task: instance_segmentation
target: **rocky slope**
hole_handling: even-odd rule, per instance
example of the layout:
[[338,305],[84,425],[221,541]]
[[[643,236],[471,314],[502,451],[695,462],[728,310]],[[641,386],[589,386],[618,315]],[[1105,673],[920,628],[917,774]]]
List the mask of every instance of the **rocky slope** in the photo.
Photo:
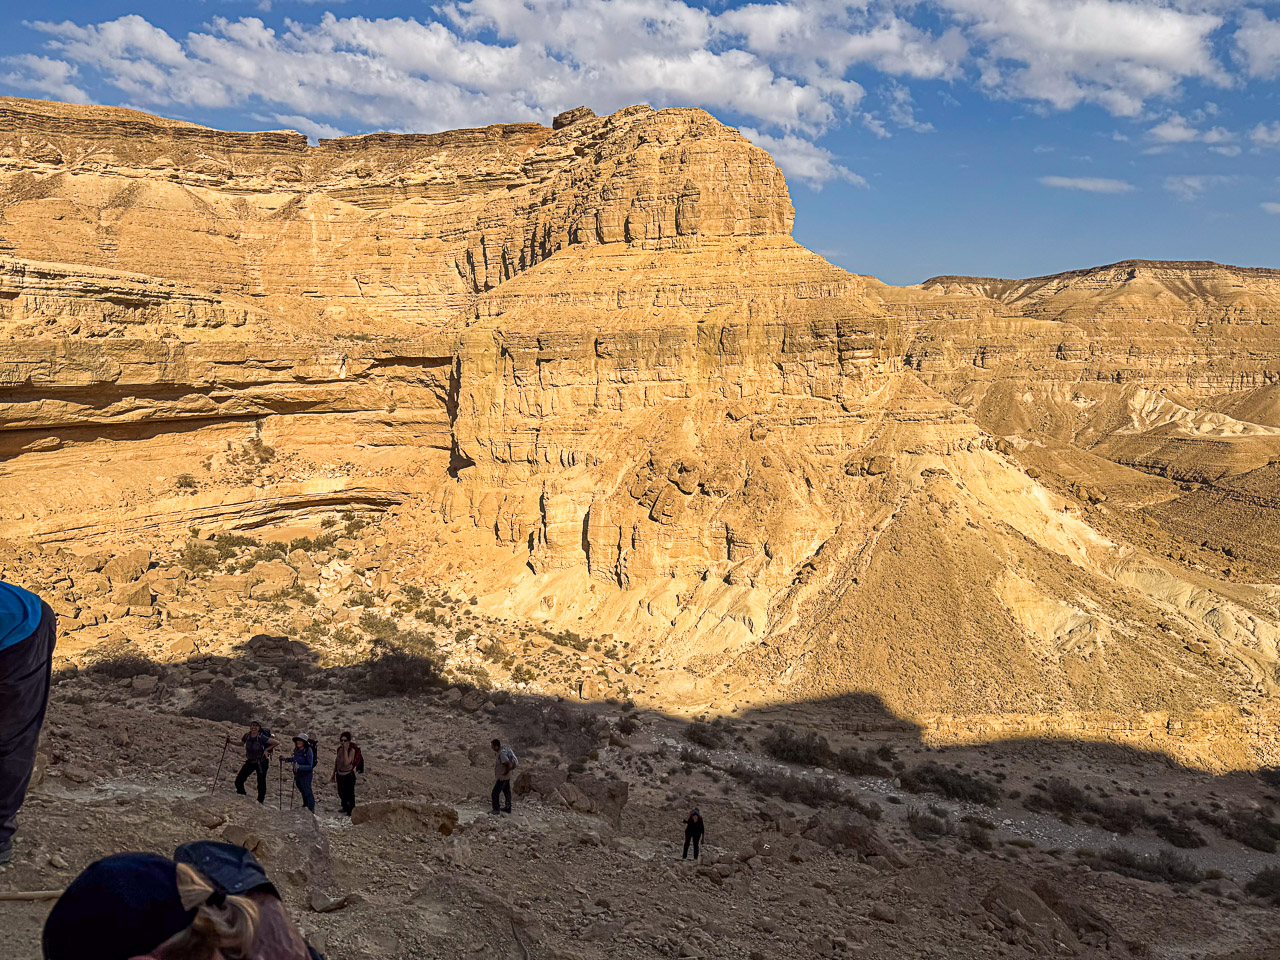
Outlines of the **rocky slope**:
[[[1271,760],[1279,633],[1276,538],[1249,535],[1275,523],[1274,459],[1280,459],[1276,273],[1200,264],[1129,263],[1024,282],[948,277],[901,289],[841,271],[793,242],[787,186],[769,156],[700,110],[629,108],[606,118],[575,110],[548,127],[524,123],[426,136],[374,135],[308,144],[296,133],[231,134],[119,110],[4,99],[0,112],[0,516],[7,537],[88,551],[146,545],[168,564],[189,553],[188,531],[314,537],[341,513],[386,514],[374,542],[353,533],[347,559],[284,560],[336,617],[355,589],[441,583],[466,592],[494,620],[584,634],[618,653],[592,665],[585,696],[623,695],[648,675],[646,695],[662,709],[717,710],[869,692],[940,741],[1020,734],[1128,739],[1210,766],[1253,766]],[[230,643],[197,610],[212,583],[199,573],[174,593],[200,639]],[[83,652],[136,629],[114,602],[67,649]],[[275,615],[247,582],[233,589],[242,627]],[[377,558],[378,581],[349,565],[362,549]],[[274,628],[301,631],[308,613],[295,609]],[[171,615],[160,595],[147,622],[162,629]]]

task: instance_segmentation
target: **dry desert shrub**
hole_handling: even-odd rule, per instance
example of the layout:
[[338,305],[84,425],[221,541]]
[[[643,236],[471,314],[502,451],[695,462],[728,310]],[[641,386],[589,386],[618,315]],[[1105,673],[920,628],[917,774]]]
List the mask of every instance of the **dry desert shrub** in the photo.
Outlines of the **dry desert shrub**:
[[253,721],[259,709],[252,703],[244,699],[231,687],[210,687],[199,694],[193,702],[181,712],[183,716],[199,718],[219,722],[229,722],[246,725]]
[[808,766],[823,767],[830,766],[834,756],[829,744],[825,738],[813,731],[799,732],[786,725],[780,725],[772,730],[760,743],[769,756],[781,761]]
[[91,676],[109,679],[129,679],[140,675],[161,676],[165,670],[161,665],[144,655],[129,652],[104,655],[88,667],[87,671]]
[[1280,906],[1280,868],[1273,867],[1260,870],[1245,886],[1245,891],[1251,895],[1268,901],[1273,905]]
[[436,657],[396,650],[385,650],[368,661],[364,685],[369,695],[376,697],[410,696],[443,686],[443,681],[439,661]]
[[1116,846],[1108,849],[1099,854],[1083,857],[1094,870],[1108,870],[1139,879],[1184,884],[1197,883],[1204,879],[1204,873],[1186,857],[1171,850],[1163,850],[1156,854],[1142,854],[1128,848]]
[[724,747],[731,737],[731,731],[727,722],[721,716],[708,723],[696,720],[689,723],[684,731],[685,738],[696,745],[709,749],[718,749]]
[[913,793],[931,792],[955,800],[993,806],[1000,798],[1001,792],[995,785],[972,775],[931,762],[928,762],[902,774],[900,778],[903,788]]

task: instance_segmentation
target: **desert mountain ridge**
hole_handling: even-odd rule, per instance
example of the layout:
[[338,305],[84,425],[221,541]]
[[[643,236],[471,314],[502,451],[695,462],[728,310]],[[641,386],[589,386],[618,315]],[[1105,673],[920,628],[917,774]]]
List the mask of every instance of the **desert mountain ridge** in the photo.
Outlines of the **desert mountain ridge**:
[[[517,659],[484,665],[494,682],[596,698],[623,694],[674,710],[719,712],[867,694],[941,743],[1026,735],[1126,740],[1220,769],[1272,763],[1280,631],[1276,514],[1280,477],[1280,271],[1138,260],[1022,281],[940,276],[907,288],[848,273],[795,243],[787,183],[768,154],[702,110],[630,107],[603,118],[579,109],[555,120],[425,135],[372,134],[309,145],[299,133],[226,133],[121,110],[6,99],[0,105],[0,520],[9,543],[5,577],[56,584],[70,662],[126,641],[163,653],[242,640],[246,630],[303,638],[324,657],[362,648],[361,616],[392,616],[409,586],[442,585],[470,596],[508,641],[532,629],[591,638],[566,674],[531,678]],[[339,522],[353,528],[343,545],[254,561],[248,548],[199,562],[219,537],[322,537]],[[82,558],[150,550],[149,569],[120,584]],[[480,666],[476,640],[438,637],[458,667]]]

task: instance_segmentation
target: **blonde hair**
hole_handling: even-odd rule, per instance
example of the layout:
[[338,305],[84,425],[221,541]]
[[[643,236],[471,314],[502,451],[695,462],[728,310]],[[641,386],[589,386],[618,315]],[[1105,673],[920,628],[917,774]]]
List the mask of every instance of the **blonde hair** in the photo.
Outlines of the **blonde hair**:
[[184,910],[198,909],[189,927],[172,937],[166,944],[162,955],[187,960],[208,960],[218,951],[227,958],[251,958],[259,919],[259,906],[249,897],[236,895],[216,896],[216,890],[205,877],[188,864],[178,863],[177,868],[177,888]]

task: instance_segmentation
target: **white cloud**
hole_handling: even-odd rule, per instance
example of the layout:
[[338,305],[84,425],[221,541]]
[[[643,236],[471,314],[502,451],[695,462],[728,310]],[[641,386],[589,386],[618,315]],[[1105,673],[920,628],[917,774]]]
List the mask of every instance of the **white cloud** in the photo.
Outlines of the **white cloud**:
[[931,132],[935,129],[932,124],[918,120],[915,115],[913,98],[908,87],[900,83],[892,82],[883,90],[881,95],[886,104],[887,113],[891,121],[904,128],[917,132]]
[[1191,142],[1200,138],[1200,132],[1189,125],[1185,118],[1175,113],[1167,120],[1151,128],[1148,132],[1151,137],[1158,141],[1166,143],[1174,143]]
[[1164,189],[1172,193],[1180,199],[1186,201],[1191,201],[1200,197],[1210,188],[1223,185],[1232,182],[1233,178],[1229,176],[1212,174],[1203,174],[1199,175],[1176,175],[1166,177],[1163,184]]
[[1280,122],[1257,124],[1250,133],[1250,139],[1256,144],[1263,147],[1280,146]]
[[[1174,97],[1187,79],[1226,85],[1230,79],[1213,55],[1213,35],[1246,0],[934,0],[927,4],[890,0],[758,0],[733,9],[711,0],[441,0],[417,18],[322,15],[310,22],[291,18],[275,30],[256,17],[214,18],[186,35],[170,34],[136,13],[97,23],[29,23],[45,36],[46,55],[14,57],[0,66],[0,83],[79,102],[105,86],[143,108],[250,108],[320,137],[342,129],[435,130],[517,120],[541,120],[583,103],[603,113],[633,103],[702,106],[784,145],[808,182],[844,177],[843,168],[813,142],[836,125],[861,122],[872,134],[886,137],[893,126],[925,132],[905,80],[970,81],[990,95],[1065,110],[1090,102],[1120,116],[1143,116],[1150,101]],[[1235,138],[1222,126],[1204,130],[1217,107],[1210,102],[1186,118],[1176,113],[1151,130],[1157,143],[1200,142],[1229,154]],[[1268,31],[1280,25],[1246,10],[1234,35],[1240,62],[1262,74],[1280,64],[1280,39],[1272,52]],[[881,75],[879,113],[865,108],[866,92],[854,76]]]
[[1128,192],[1135,189],[1132,184],[1122,180],[1105,178],[1083,177],[1046,176],[1038,179],[1040,183],[1047,186],[1058,188],[1105,194],[1116,194]]
[[[1148,130],[1148,136],[1160,145],[1145,152],[1153,153],[1164,152],[1167,145],[1190,143],[1205,143],[1213,151],[1226,156],[1237,156],[1241,151],[1240,147],[1233,145],[1238,136],[1224,127],[1218,126],[1205,130],[1198,129],[1179,113],[1172,113],[1170,117]],[[1205,115],[1203,111],[1195,111],[1202,119]]]
[[1264,202],[1259,205],[1263,211],[1274,215],[1280,215],[1280,202]]
[[937,0],[968,26],[967,34],[984,46],[978,59],[981,85],[1002,96],[1044,101],[1057,109],[1068,109],[1089,101],[1116,115],[1137,116],[1148,98],[1173,95],[1182,79],[1197,78],[1224,85],[1228,77],[1212,56],[1211,34],[1224,22],[1215,14],[1184,12],[1160,2],[1127,2],[1123,0]]
[[1251,9],[1243,12],[1240,18],[1240,26],[1234,36],[1237,57],[1244,65],[1250,75],[1259,77],[1270,78],[1280,75],[1280,21],[1269,20],[1260,10]]
[[91,99],[85,91],[70,81],[78,72],[75,65],[59,60],[41,56],[27,54],[4,58],[0,62],[10,67],[9,71],[0,73],[0,82],[20,90],[33,92],[59,100],[75,103],[90,103]]
[[343,130],[331,125],[315,121],[305,116],[274,114],[273,119],[288,129],[294,129],[305,134],[314,141],[324,138],[338,138],[346,135]]
[[823,184],[832,180],[841,179],[858,186],[868,186],[864,178],[836,162],[834,155],[828,150],[802,138],[792,135],[776,138],[744,126],[739,131],[755,144],[771,154],[788,177],[795,178],[815,189],[820,189]]

